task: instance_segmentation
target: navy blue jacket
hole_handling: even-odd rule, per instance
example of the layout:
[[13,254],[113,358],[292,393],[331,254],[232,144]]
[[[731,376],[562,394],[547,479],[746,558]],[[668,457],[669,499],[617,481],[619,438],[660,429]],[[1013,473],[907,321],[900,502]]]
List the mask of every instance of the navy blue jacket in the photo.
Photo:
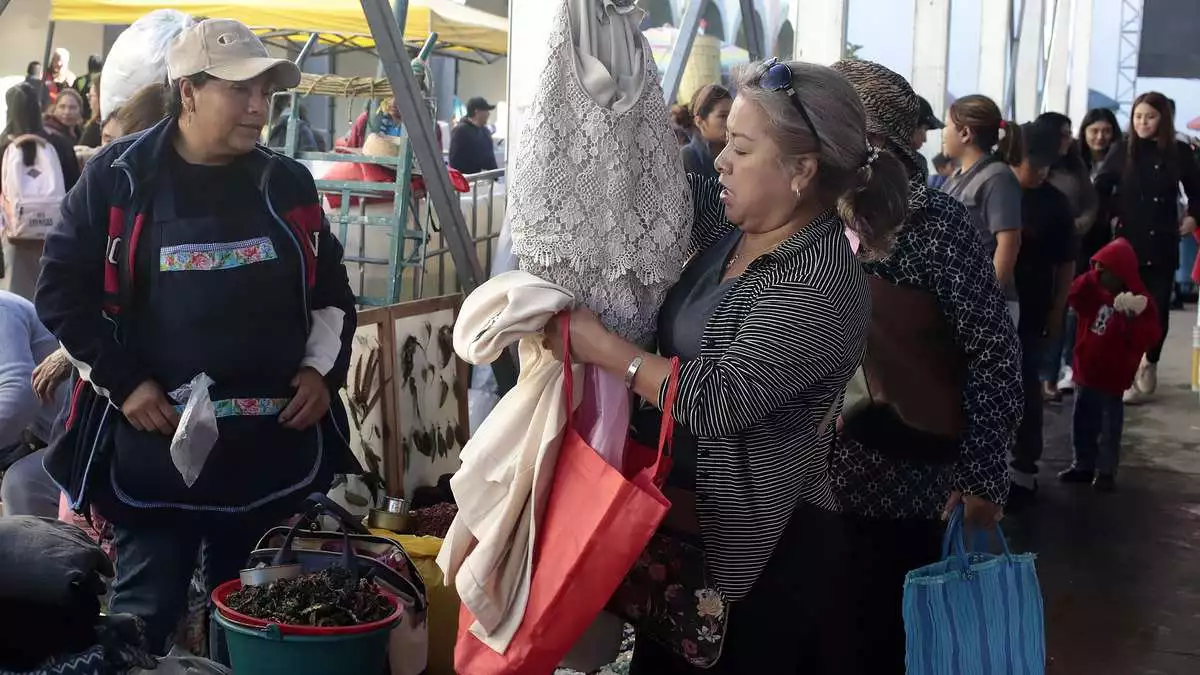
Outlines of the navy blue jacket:
[[[47,236],[35,302],[40,320],[56,335],[87,379],[118,408],[139,384],[150,376],[135,354],[121,343],[122,316],[132,311],[133,288],[139,276],[157,271],[130,269],[144,223],[152,222],[150,209],[156,189],[171,188],[156,183],[160,165],[177,129],[175,120],[169,118],[148,130],[112,143],[89,161],[80,180],[64,200],[62,222]],[[343,247],[328,227],[311,174],[301,164],[261,147],[236,161],[249,163],[254,175],[261,176],[259,189],[272,214],[295,234],[306,262],[309,311],[335,306],[345,311],[341,353],[325,379],[331,391],[332,409],[325,423],[332,421],[340,428],[324,435],[334,449],[329,458],[335,473],[361,473],[341,430],[348,429],[345,411],[337,391],[346,381],[356,320],[355,299],[342,261]],[[77,415],[82,387],[77,387],[72,402],[68,430]],[[86,449],[87,441],[82,438],[73,445]],[[58,482],[72,494],[77,487]]]

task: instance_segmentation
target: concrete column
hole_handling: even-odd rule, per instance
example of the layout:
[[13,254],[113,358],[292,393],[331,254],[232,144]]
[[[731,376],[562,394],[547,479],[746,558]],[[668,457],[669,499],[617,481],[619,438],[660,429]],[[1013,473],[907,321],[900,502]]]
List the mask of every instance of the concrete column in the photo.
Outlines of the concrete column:
[[988,96],[1003,107],[1007,88],[1008,61],[1010,56],[1012,29],[1012,0],[988,0],[980,4],[981,23],[979,52],[978,93]]
[[[848,0],[792,0],[790,11],[791,22],[794,29],[795,44],[794,48],[795,60],[825,65],[829,65],[841,59],[844,55],[846,41]],[[950,0],[943,0],[948,6]],[[925,0],[917,0],[919,4]]]
[[1070,40],[1072,24],[1072,0],[1056,0],[1052,30],[1050,38],[1049,57],[1046,67],[1046,74],[1040,111],[1066,113],[1068,106],[1068,84],[1070,77]]
[[1044,33],[1044,0],[1023,0],[1024,10],[1021,19],[1017,60],[1015,71],[1015,116],[1018,124],[1033,120],[1040,113],[1040,99],[1041,87],[1040,74],[1044,59],[1043,41]]
[[[929,101],[934,112],[940,117],[947,111],[947,78],[949,50],[951,0],[915,0],[914,46],[911,82],[915,91]],[[922,153],[931,158],[939,152],[941,143],[930,140],[922,149]]]
[[1075,0],[1072,39],[1070,54],[1071,63],[1068,90],[1068,113],[1077,128],[1089,110],[1090,73],[1091,61],[1094,0]]

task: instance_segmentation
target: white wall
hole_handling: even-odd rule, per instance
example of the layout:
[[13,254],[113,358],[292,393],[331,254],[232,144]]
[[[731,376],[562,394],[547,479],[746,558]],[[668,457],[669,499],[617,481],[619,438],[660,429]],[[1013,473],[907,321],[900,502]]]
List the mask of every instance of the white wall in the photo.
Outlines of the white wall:
[[[13,0],[0,17],[0,37],[3,41],[3,48],[0,52],[0,75],[23,75],[27,64],[31,61],[43,61],[51,2],[47,0]],[[71,54],[70,69],[78,75],[86,73],[88,55],[103,54],[103,25],[72,22],[57,23],[53,46],[66,48]]]
[[457,90],[457,97],[463,102],[474,96],[482,96],[493,104],[507,100],[507,88],[508,66],[507,59],[502,58],[492,64],[486,65],[462,61],[458,65]]

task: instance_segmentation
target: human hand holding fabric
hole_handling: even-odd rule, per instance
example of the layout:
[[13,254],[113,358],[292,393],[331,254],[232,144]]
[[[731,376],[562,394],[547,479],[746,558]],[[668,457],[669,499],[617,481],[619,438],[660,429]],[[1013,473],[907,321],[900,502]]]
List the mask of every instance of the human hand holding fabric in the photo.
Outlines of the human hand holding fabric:
[[319,422],[329,410],[331,403],[331,395],[323,377],[312,367],[304,367],[290,383],[297,390],[290,403],[280,415],[279,420],[284,427],[295,430],[305,430]]
[[[570,326],[573,361],[580,364],[595,363],[596,349],[604,349],[599,345],[610,335],[595,314],[586,308],[577,308],[570,313]],[[561,314],[548,323],[545,330],[544,346],[552,351],[557,359],[564,360]]]
[[152,380],[147,380],[138,385],[126,399],[121,408],[123,414],[133,427],[139,431],[148,432],[155,431],[168,436],[173,435],[179,422],[180,416],[159,385]]

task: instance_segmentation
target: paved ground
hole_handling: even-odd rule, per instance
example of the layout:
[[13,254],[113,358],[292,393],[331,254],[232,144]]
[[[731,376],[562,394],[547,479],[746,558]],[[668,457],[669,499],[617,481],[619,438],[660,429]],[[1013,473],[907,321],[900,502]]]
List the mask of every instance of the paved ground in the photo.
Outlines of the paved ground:
[[1157,402],[1128,410],[1118,493],[1098,495],[1089,488],[1059,486],[1052,476],[1070,460],[1070,401],[1047,412],[1046,449],[1041,492],[1036,506],[1005,523],[1015,547],[1039,553],[1038,568],[1046,603],[1049,673],[1068,675],[1194,675],[1200,672],[1200,396],[1190,390],[1191,349],[1196,308],[1174,314],[1168,346],[1160,366],[1160,392]]

